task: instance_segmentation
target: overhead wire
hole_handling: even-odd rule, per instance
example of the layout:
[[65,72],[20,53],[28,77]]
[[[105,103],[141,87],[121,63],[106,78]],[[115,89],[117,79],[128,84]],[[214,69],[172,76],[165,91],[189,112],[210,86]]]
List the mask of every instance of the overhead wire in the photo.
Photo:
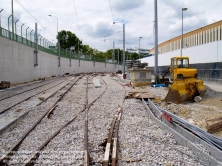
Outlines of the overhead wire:
[[25,11],[26,9],[26,13],[27,12],[39,23],[42,27],[48,31],[48,33],[52,35],[54,38],[55,34],[54,36],[50,31],[47,30],[48,29],[44,27],[40,22],[41,21],[38,21],[36,17],[33,16],[29,10],[25,8],[25,7],[22,3],[17,0],[15,0]]
[[[114,23],[114,18],[111,4],[110,0],[109,1],[109,3],[112,16],[113,21]],[[105,36],[103,37],[105,37],[109,36],[111,31],[113,27],[113,23],[107,35]]]
[[110,0],[109,0],[110,8],[113,20],[114,23],[114,16],[113,15],[112,8]]
[[80,34],[81,39],[82,38],[81,35],[82,37],[81,32],[78,19],[77,11],[75,5],[75,1],[73,0],[74,7],[77,21]]

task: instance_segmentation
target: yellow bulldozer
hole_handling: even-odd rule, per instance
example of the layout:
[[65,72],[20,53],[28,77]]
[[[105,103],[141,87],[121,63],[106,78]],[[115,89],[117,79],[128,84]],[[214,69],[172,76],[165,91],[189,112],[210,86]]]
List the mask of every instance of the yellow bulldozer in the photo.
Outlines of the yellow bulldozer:
[[197,79],[198,73],[197,74],[197,69],[193,68],[190,68],[189,63],[189,57],[185,56],[182,57],[178,56],[179,57],[175,57],[171,58],[171,62],[169,71],[170,73],[170,80],[174,82],[173,83],[170,87],[168,92],[167,95],[164,100],[168,102],[172,102],[178,104],[184,102],[193,100],[195,96],[198,96],[203,97],[206,91],[206,87],[204,85],[202,80]]

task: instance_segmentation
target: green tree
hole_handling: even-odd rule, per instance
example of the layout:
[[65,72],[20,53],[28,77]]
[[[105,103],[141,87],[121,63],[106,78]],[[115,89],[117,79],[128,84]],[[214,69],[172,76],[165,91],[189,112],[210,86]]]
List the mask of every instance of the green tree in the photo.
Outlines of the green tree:
[[80,41],[78,37],[73,33],[69,31],[61,30],[63,31],[58,32],[57,39],[59,40],[60,46],[60,47],[64,49],[69,48],[72,46],[75,46],[75,51],[78,51],[78,47],[79,47],[79,51],[81,50],[83,46],[82,45],[82,41]]

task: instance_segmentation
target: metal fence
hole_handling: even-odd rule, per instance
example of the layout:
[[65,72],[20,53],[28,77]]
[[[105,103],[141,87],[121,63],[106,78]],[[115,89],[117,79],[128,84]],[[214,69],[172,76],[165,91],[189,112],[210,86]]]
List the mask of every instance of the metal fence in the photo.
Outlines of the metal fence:
[[[0,36],[14,41],[25,45],[31,47],[35,48],[35,41],[34,43],[35,37],[35,31],[33,30],[24,23],[15,17],[14,18],[14,33],[12,33],[12,15],[8,13],[4,10],[0,8]],[[79,60],[92,61],[96,62],[111,63],[109,64],[116,63],[117,65],[117,62],[112,62],[110,59],[100,58],[94,56],[81,54],[82,53],[72,52],[70,54],[70,51],[66,49],[60,48],[60,56],[66,58],[76,59]],[[41,35],[41,31],[43,31],[38,29],[39,34],[37,34],[38,38],[38,50],[54,55],[58,55],[57,49],[58,50],[56,45]]]

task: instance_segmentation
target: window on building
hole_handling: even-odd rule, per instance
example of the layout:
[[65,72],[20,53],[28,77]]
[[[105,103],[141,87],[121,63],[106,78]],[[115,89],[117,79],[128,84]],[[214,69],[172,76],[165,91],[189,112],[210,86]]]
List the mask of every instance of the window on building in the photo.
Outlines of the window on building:
[[222,36],[221,32],[222,26],[220,26],[220,39],[220,41],[222,37],[221,36]]
[[202,39],[201,44],[203,44],[203,31],[202,34]]
[[218,41],[218,29],[217,27],[216,34],[216,41]]

